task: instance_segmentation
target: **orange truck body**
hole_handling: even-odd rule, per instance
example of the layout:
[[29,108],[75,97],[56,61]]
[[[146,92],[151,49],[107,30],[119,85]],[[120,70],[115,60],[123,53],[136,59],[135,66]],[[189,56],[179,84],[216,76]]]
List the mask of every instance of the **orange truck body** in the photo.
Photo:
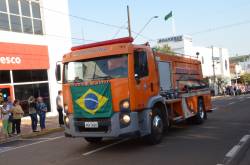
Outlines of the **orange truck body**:
[[[152,133],[154,116],[160,116],[164,124],[168,126],[172,123],[188,119],[195,119],[199,114],[199,107],[204,115],[199,117],[199,123],[203,122],[206,116],[206,112],[211,110],[211,101],[210,92],[202,81],[202,74],[200,62],[194,59],[185,57],[154,52],[149,45],[135,45],[132,38],[129,37],[74,47],[71,52],[63,56],[63,92],[64,108],[67,114],[65,120],[66,124],[65,131],[65,135],[69,136],[90,138],[103,137],[117,137],[134,134],[142,136],[150,136]],[[112,69],[122,67],[123,64],[124,69],[120,70],[116,73],[109,71]],[[90,75],[91,72],[91,78],[81,77],[81,74]],[[105,95],[99,91],[105,91],[107,93],[107,88],[111,92]],[[110,113],[101,113],[111,107]],[[106,104],[111,104],[106,109],[102,109]],[[81,68],[72,72],[70,68],[74,69]],[[154,109],[158,109],[156,114]],[[202,106],[198,105],[202,102]],[[99,87],[102,85],[106,87]]]

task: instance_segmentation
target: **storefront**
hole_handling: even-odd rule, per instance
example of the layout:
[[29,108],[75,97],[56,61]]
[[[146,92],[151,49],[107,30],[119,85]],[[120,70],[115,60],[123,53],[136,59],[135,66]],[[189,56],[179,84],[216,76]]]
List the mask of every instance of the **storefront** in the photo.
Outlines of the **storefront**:
[[49,65],[48,46],[34,45],[24,44],[10,43],[6,43],[0,42],[0,103],[10,95],[13,99],[17,99],[21,101],[21,104],[26,114],[28,113],[27,100],[30,96],[34,96],[36,98],[40,96],[43,97],[45,102],[48,106],[49,112],[51,108],[50,99],[50,94],[48,73]]

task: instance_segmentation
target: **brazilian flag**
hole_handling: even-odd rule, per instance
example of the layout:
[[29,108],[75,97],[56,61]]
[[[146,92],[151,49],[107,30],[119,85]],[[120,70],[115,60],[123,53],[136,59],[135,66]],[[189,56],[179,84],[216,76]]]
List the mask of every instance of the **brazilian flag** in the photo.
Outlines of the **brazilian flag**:
[[113,111],[112,110],[112,104],[111,87],[110,83],[101,83],[101,84],[81,86],[71,86],[71,92],[73,101],[74,115],[75,118],[104,118],[111,117]]

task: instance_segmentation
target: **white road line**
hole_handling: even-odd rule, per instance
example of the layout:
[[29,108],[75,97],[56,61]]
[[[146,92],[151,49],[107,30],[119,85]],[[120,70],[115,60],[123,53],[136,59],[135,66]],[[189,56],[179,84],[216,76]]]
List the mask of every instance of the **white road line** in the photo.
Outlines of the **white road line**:
[[228,104],[230,105],[235,104],[235,102],[231,102],[231,103]]
[[246,135],[242,137],[240,141],[242,143],[247,141],[250,137],[250,135]]
[[226,158],[227,157],[231,158],[235,156],[238,151],[240,147],[240,145],[236,145],[226,154]]
[[109,148],[113,146],[124,142],[130,139],[128,138],[126,139],[124,139],[111,144],[101,147],[96,149],[82,154],[83,156],[87,156],[92,154],[103,150]]
[[7,150],[9,150],[13,148],[11,147],[0,147],[0,153],[5,152]]
[[65,137],[63,136],[60,136],[56,137],[49,139],[37,142],[32,143],[25,145],[16,147],[12,147],[3,151],[4,152],[0,152],[0,153],[4,153],[5,152],[14,150],[27,147],[30,146],[38,144],[45,142],[56,140]]

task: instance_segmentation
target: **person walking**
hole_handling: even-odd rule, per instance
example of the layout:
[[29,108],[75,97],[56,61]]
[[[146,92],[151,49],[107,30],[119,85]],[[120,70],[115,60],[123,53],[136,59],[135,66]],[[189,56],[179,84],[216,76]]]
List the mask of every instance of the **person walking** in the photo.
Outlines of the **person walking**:
[[58,91],[58,96],[56,97],[56,101],[57,109],[59,116],[58,115],[59,119],[59,124],[61,128],[64,124],[63,117],[63,106],[62,95],[62,91],[60,91],[62,90]]
[[37,125],[38,121],[37,114],[36,105],[36,101],[34,97],[32,96],[31,95],[28,99],[29,114],[31,118],[31,127],[33,132],[40,132],[38,131],[37,130]]
[[16,134],[14,133],[16,132],[18,136],[21,132],[21,128],[20,130],[21,124],[21,118],[22,118],[24,114],[24,110],[23,112],[21,105],[20,107],[20,102],[19,100],[15,100],[13,104],[13,107],[11,111],[13,114],[13,123],[12,130],[12,134]]
[[5,136],[5,138],[6,138],[10,137],[12,132],[12,127],[10,126],[12,126],[10,122],[9,121],[10,114],[10,110],[7,105],[7,100],[5,101],[3,101],[3,106],[0,108],[2,117],[3,132]]
[[42,97],[38,97],[37,100],[38,101],[37,104],[37,111],[39,116],[40,122],[41,131],[44,131],[45,129],[45,123],[46,117],[47,107],[45,103],[44,104],[43,99]]

